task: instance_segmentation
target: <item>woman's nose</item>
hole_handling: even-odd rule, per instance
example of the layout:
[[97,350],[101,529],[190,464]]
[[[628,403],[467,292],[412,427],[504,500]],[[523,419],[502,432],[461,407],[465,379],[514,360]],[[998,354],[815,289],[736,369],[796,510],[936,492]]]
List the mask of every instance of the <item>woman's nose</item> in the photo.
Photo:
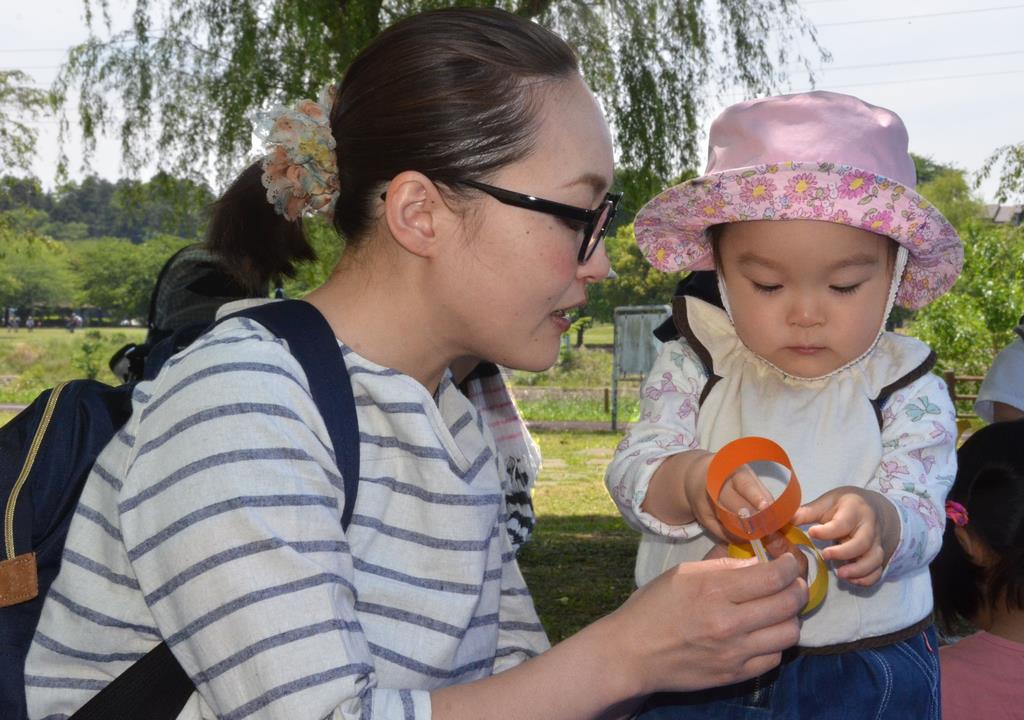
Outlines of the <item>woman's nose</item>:
[[577,276],[588,283],[592,283],[601,281],[607,279],[613,279],[612,272],[609,259],[606,251],[604,238],[602,239],[589,259],[579,266]]

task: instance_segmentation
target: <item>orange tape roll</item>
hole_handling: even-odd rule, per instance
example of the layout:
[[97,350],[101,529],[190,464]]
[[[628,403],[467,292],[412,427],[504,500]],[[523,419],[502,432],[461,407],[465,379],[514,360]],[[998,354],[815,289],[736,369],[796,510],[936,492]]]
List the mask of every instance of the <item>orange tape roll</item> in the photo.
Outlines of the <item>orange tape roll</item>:
[[[709,466],[707,477],[707,489],[719,520],[730,533],[748,540],[761,538],[780,530],[788,523],[800,505],[801,493],[799,483],[788,456],[778,444],[766,438],[752,436],[740,438],[725,445],[714,456]],[[782,493],[771,505],[747,517],[743,517],[719,505],[719,499],[724,485],[729,476],[745,464],[753,461],[772,461],[784,466],[790,471],[790,479]]]
[[[766,438],[752,436],[740,438],[727,444],[716,453],[708,467],[707,488],[717,516],[727,531],[750,541],[758,540],[780,530],[792,544],[805,547],[815,557],[814,576],[809,587],[809,599],[800,614],[808,614],[824,601],[827,591],[827,567],[819,552],[809,537],[799,528],[789,523],[801,503],[801,491],[797,477],[787,454],[778,444]],[[790,479],[782,493],[771,505],[752,515],[742,516],[721,506],[719,499],[726,480],[743,465],[755,461],[771,461],[786,467],[790,473]],[[755,551],[750,543],[728,545],[729,556],[741,558],[754,557]]]

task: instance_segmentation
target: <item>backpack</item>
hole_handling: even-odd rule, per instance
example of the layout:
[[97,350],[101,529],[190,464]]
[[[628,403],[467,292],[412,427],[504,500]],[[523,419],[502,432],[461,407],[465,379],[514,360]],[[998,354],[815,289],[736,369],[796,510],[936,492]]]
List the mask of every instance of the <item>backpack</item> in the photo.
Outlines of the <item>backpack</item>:
[[147,333],[143,343],[127,343],[111,357],[108,364],[113,374],[124,383],[153,379],[166,360],[190,344],[209,327],[216,315],[217,308],[231,301],[245,298],[266,297],[266,292],[254,292],[242,286],[228,271],[222,259],[200,243],[186,246],[172,255],[162,266],[150,295],[147,319]]
[[[48,588],[58,572],[68,528],[85,481],[98,454],[130,416],[134,382],[112,387],[93,380],[72,380],[45,392],[0,430],[0,503],[3,509],[3,552],[0,556],[0,707],[6,708],[4,718],[25,718],[24,665]],[[348,529],[358,488],[359,444],[357,417],[351,385],[338,342],[323,316],[307,302],[292,300],[265,304],[226,316],[251,318],[285,341],[306,373],[313,398],[329,432],[346,490],[341,527]],[[195,688],[164,642],[160,644],[108,685],[72,716],[73,720],[142,718],[174,720]]]

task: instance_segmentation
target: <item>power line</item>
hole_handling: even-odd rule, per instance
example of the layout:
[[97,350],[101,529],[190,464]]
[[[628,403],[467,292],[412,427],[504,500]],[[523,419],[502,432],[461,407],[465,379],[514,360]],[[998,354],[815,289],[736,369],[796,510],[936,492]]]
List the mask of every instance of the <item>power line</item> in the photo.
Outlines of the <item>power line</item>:
[[954,56],[949,56],[917,60],[894,61],[879,63],[838,66],[823,65],[813,69],[817,71],[860,69],[927,63],[959,60],[978,59],[994,57],[999,57],[1024,54],[1024,50],[1011,51]]
[[[877,86],[946,80],[964,79],[1010,75],[1024,73],[1024,68],[1012,70],[992,72],[955,75],[949,75],[907,79],[903,80],[895,80],[855,83],[847,83],[836,85],[829,84],[827,88],[843,88]],[[811,88],[806,89],[794,92],[803,92],[811,90]]]
[[930,18],[934,17],[973,14],[1024,8],[1024,4],[1012,5],[956,11],[952,11],[893,17],[845,21],[816,24],[817,28],[886,22]]
[[26,52],[30,53],[35,52],[64,52],[70,49],[70,47],[66,47],[62,48],[0,48],[0,53],[19,53]]

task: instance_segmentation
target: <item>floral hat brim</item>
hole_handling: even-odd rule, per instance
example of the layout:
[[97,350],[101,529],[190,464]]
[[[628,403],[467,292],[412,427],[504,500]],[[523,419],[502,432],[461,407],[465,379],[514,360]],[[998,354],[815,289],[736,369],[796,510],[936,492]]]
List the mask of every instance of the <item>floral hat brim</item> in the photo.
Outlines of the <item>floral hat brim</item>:
[[941,212],[914,190],[894,180],[853,166],[824,162],[799,162],[795,161],[730,170],[699,177],[664,191],[641,208],[634,225],[637,244],[652,267],[665,272],[714,269],[714,262],[710,243],[705,231],[712,225],[739,221],[811,219],[858,227],[893,238],[908,250],[909,257],[895,303],[910,309],[922,308],[952,288],[963,266],[963,247],[958,233]]

